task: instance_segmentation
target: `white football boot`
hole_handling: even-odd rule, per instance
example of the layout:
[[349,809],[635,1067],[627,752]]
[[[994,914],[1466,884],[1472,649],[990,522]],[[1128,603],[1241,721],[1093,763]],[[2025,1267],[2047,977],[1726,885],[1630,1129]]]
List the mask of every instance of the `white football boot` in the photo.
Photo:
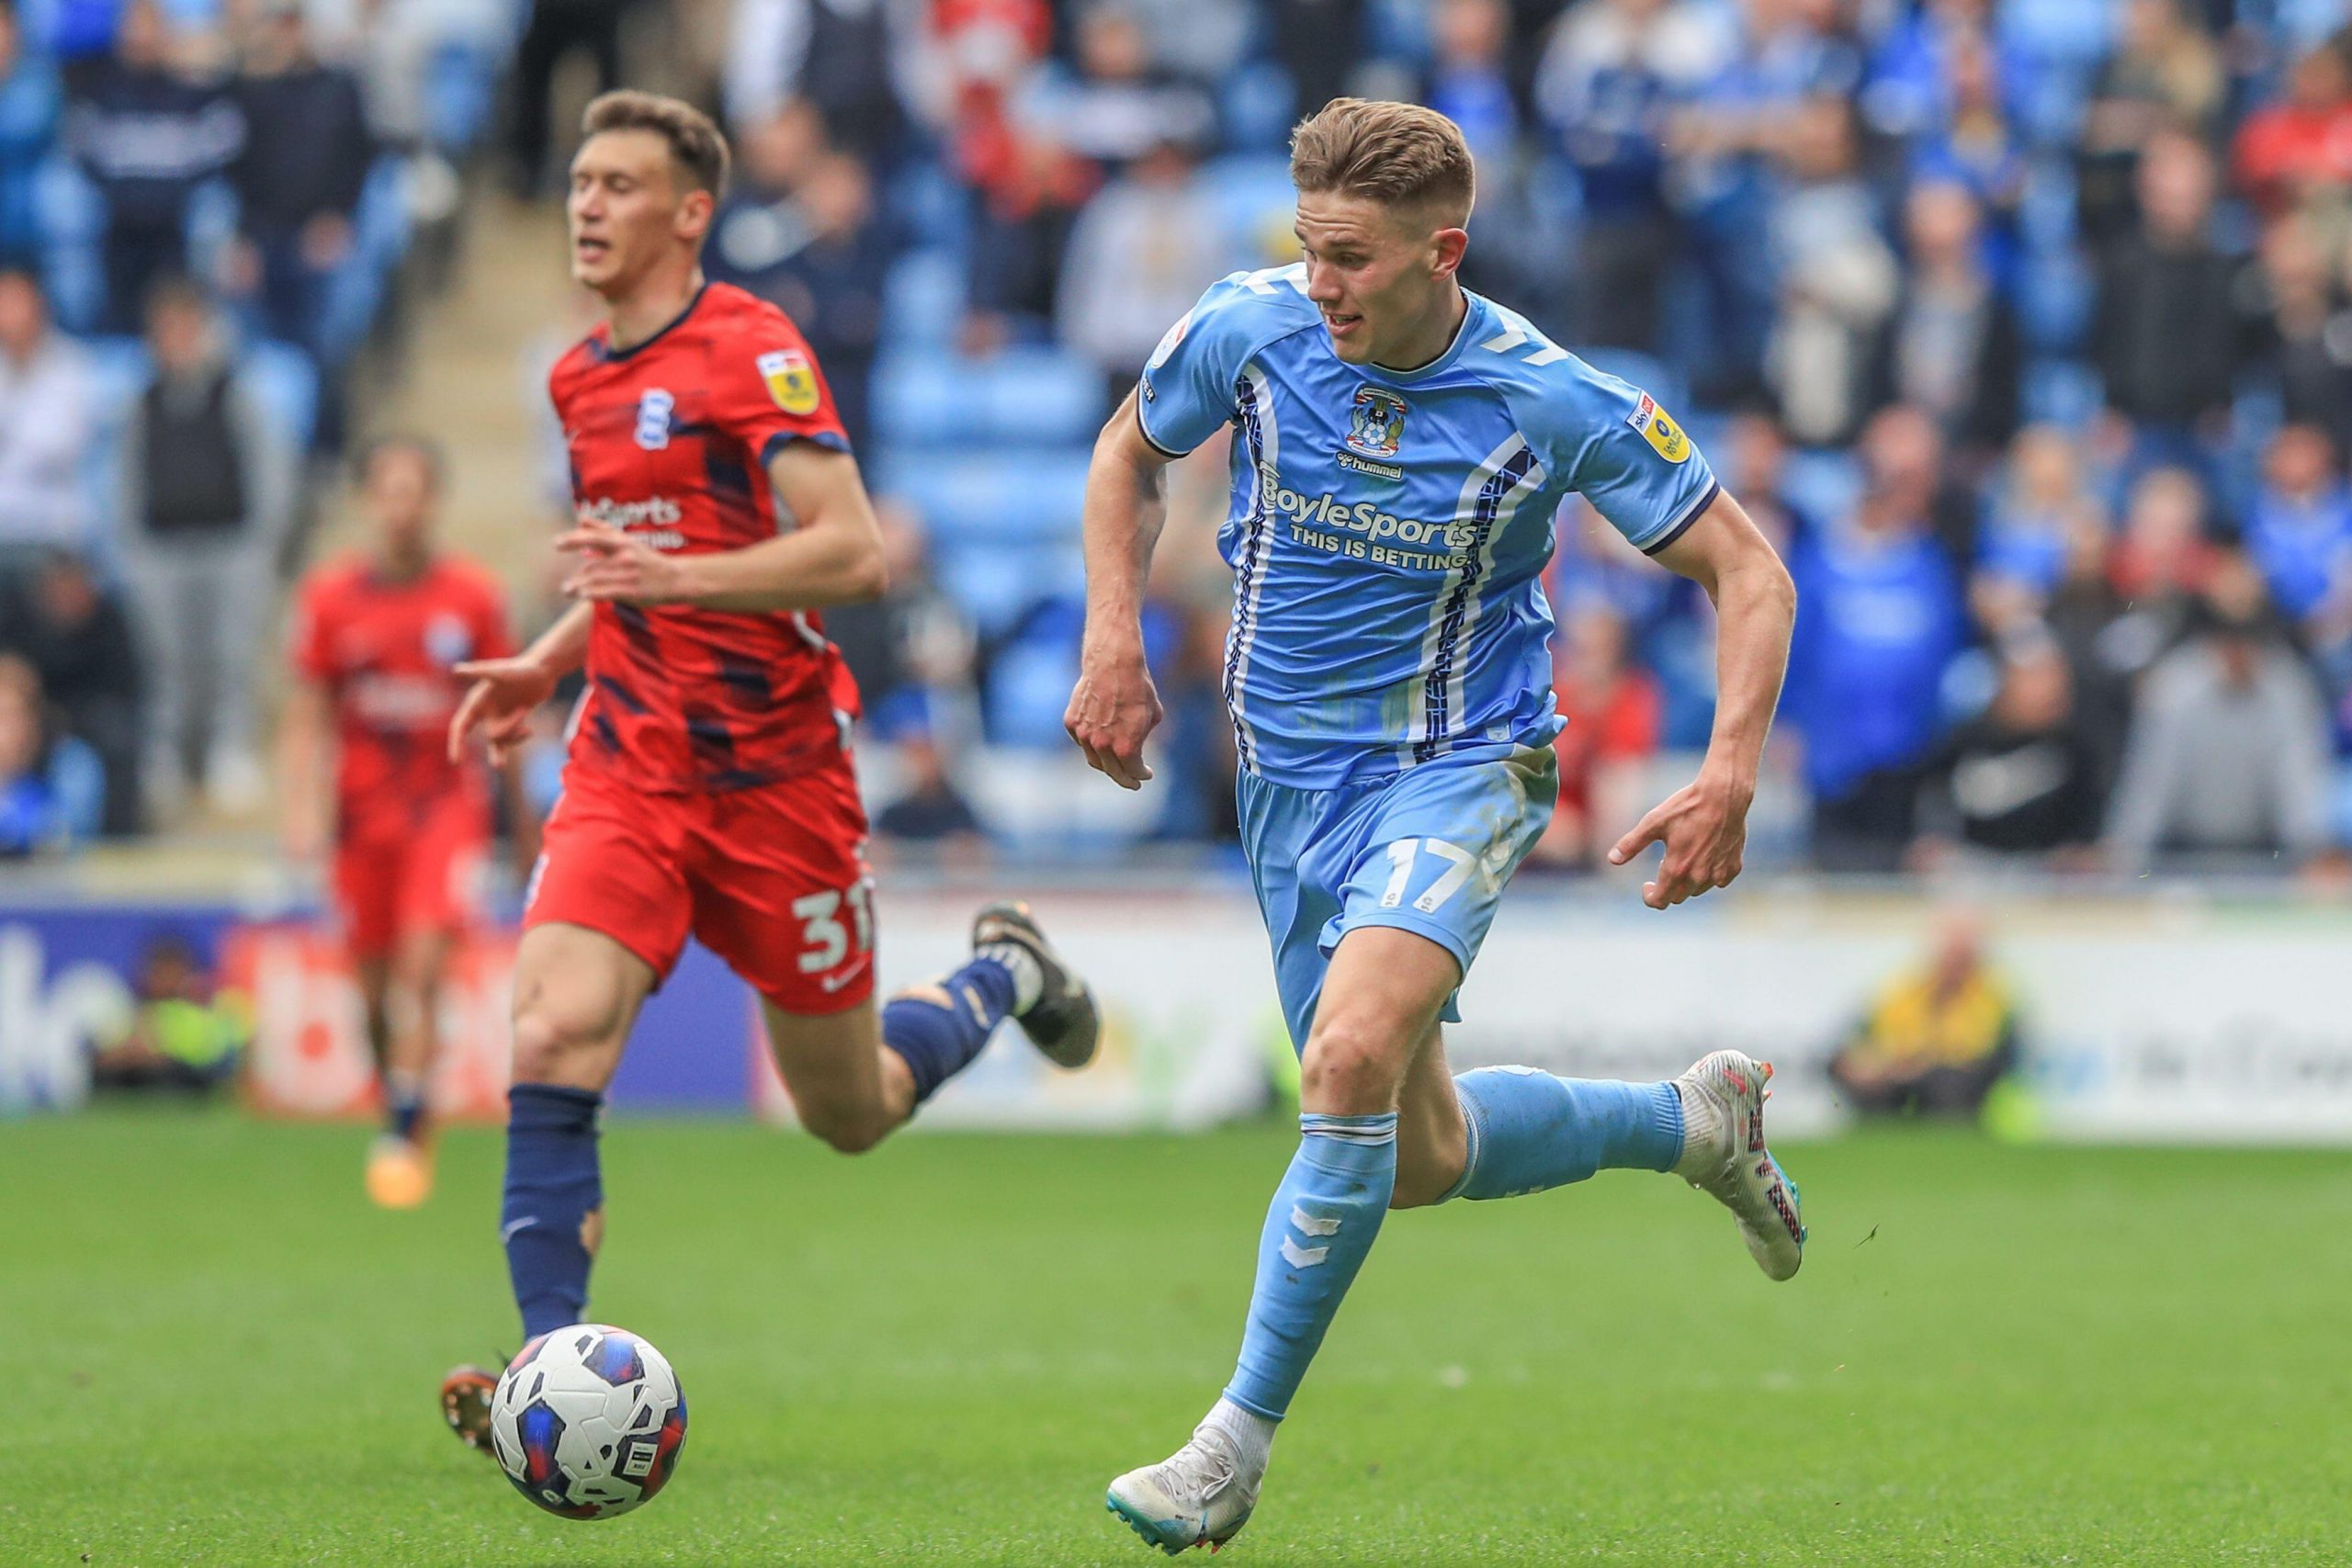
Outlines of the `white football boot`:
[[1163,1462],[1128,1472],[1110,1483],[1105,1506],[1125,1520],[1144,1540],[1172,1556],[1195,1546],[1206,1545],[1213,1553],[1239,1531],[1250,1516],[1258,1498],[1262,1472],[1246,1475],[1238,1448],[1231,1436],[1204,1421],[1183,1448]]
[[1674,1172],[1731,1209],[1748,1250],[1759,1268],[1773,1280],[1787,1280],[1800,1269],[1806,1235],[1798,1188],[1780,1168],[1766,1147],[1762,1114],[1772,1068],[1734,1050],[1723,1050],[1706,1055],[1675,1080],[1683,1106],[1686,1144]]

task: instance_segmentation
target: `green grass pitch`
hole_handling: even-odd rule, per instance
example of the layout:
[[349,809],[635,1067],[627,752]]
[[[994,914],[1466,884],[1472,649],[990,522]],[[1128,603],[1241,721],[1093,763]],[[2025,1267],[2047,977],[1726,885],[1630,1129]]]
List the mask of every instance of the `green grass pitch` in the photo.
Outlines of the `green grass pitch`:
[[[1107,1478],[1173,1448],[1229,1371],[1264,1204],[1294,1140],[1276,1126],[1194,1138],[905,1137],[858,1161],[750,1125],[616,1121],[605,1141],[610,1229],[593,1312],[650,1336],[681,1369],[693,1425],[669,1491],[633,1517],[582,1525],[542,1516],[440,1429],[433,1396],[444,1366],[514,1345],[495,1231],[496,1136],[453,1134],[432,1206],[413,1215],[374,1213],[359,1194],[362,1130],[254,1125],[226,1115],[116,1114],[0,1125],[0,1337],[10,1374],[0,1450],[0,1561],[12,1563],[1141,1564],[1157,1559],[1102,1507]],[[1752,1268],[1721,1210],[1669,1179],[1622,1173],[1542,1197],[1394,1217],[1281,1438],[1261,1511],[1224,1561],[1240,1563],[1856,1562],[2184,1563],[2352,1562],[2351,1162],[2339,1154],[2013,1148],[1955,1134],[1899,1131],[1781,1152],[1805,1189],[1814,1239],[1803,1275],[1773,1287]]]

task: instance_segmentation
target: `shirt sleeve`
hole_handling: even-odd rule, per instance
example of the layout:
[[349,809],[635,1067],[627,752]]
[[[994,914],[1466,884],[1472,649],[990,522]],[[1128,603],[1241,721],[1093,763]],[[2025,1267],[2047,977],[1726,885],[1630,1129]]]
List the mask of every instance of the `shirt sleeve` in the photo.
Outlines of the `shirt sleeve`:
[[1191,310],[1169,330],[1145,366],[1137,388],[1137,415],[1145,439],[1170,457],[1183,457],[1236,417],[1235,381],[1248,349],[1237,314],[1234,282],[1230,279],[1211,287]]
[[829,387],[804,339],[780,313],[750,319],[741,334],[729,334],[713,347],[709,417],[721,431],[740,441],[763,466],[792,440],[807,440],[844,454],[851,448]]
[[1620,379],[1587,368],[1576,397],[1584,437],[1569,471],[1569,487],[1582,493],[1622,536],[1645,553],[1654,554],[1676,540],[1708,506],[1720,489],[1710,466],[1681,426],[1650,395]]

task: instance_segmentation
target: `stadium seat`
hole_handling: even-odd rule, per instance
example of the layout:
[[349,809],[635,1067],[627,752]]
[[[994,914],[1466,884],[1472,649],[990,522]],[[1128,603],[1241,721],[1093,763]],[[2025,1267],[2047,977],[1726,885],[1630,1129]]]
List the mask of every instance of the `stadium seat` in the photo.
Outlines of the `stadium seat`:
[[884,323],[888,345],[900,349],[936,351],[952,341],[964,311],[966,294],[964,269],[953,252],[941,246],[928,246],[911,251],[890,266],[884,284]]
[[1295,216],[1296,196],[1290,181],[1287,159],[1280,154],[1239,153],[1213,160],[1201,170],[1202,183],[1216,211],[1219,229],[1227,248],[1245,268],[1261,266],[1295,257],[1295,247],[1288,241]]
[[1102,382],[1099,373],[1078,357],[1050,348],[1023,346],[976,359],[918,352],[894,353],[877,367],[874,382],[876,422],[887,442],[910,447],[961,450],[1070,446],[1091,443],[1102,413]]
[[943,459],[920,447],[890,449],[878,466],[884,478],[882,491],[905,496],[918,507],[937,540],[964,542],[1076,542],[1088,459],[1085,449],[997,450]]
[[1082,581],[1082,561],[1075,543],[1018,545],[953,543],[943,541],[934,544],[932,565],[940,583],[984,637],[1000,636],[1041,597],[1067,591],[1074,581]]

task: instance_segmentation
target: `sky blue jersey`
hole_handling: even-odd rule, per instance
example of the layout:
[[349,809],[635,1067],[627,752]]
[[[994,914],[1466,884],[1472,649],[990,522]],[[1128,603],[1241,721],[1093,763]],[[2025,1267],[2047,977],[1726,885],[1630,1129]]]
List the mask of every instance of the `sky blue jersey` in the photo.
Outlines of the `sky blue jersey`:
[[1719,486],[1686,434],[1648,395],[1585,364],[1515,313],[1473,293],[1454,343],[1433,363],[1408,373],[1346,364],[1335,355],[1299,265],[1232,276],[1213,286],[1154,351],[1137,391],[1144,436],[1168,456],[1188,454],[1222,424],[1233,424],[1231,506],[1219,547],[1235,572],[1235,609],[1222,680],[1242,770],[1306,789],[1378,779],[1440,758],[1488,758],[1552,740],[1560,728],[1551,690],[1551,613],[1538,578],[1555,546],[1554,514],[1569,491],[1581,492],[1632,544],[1653,553],[1679,535],[1710,503]]

